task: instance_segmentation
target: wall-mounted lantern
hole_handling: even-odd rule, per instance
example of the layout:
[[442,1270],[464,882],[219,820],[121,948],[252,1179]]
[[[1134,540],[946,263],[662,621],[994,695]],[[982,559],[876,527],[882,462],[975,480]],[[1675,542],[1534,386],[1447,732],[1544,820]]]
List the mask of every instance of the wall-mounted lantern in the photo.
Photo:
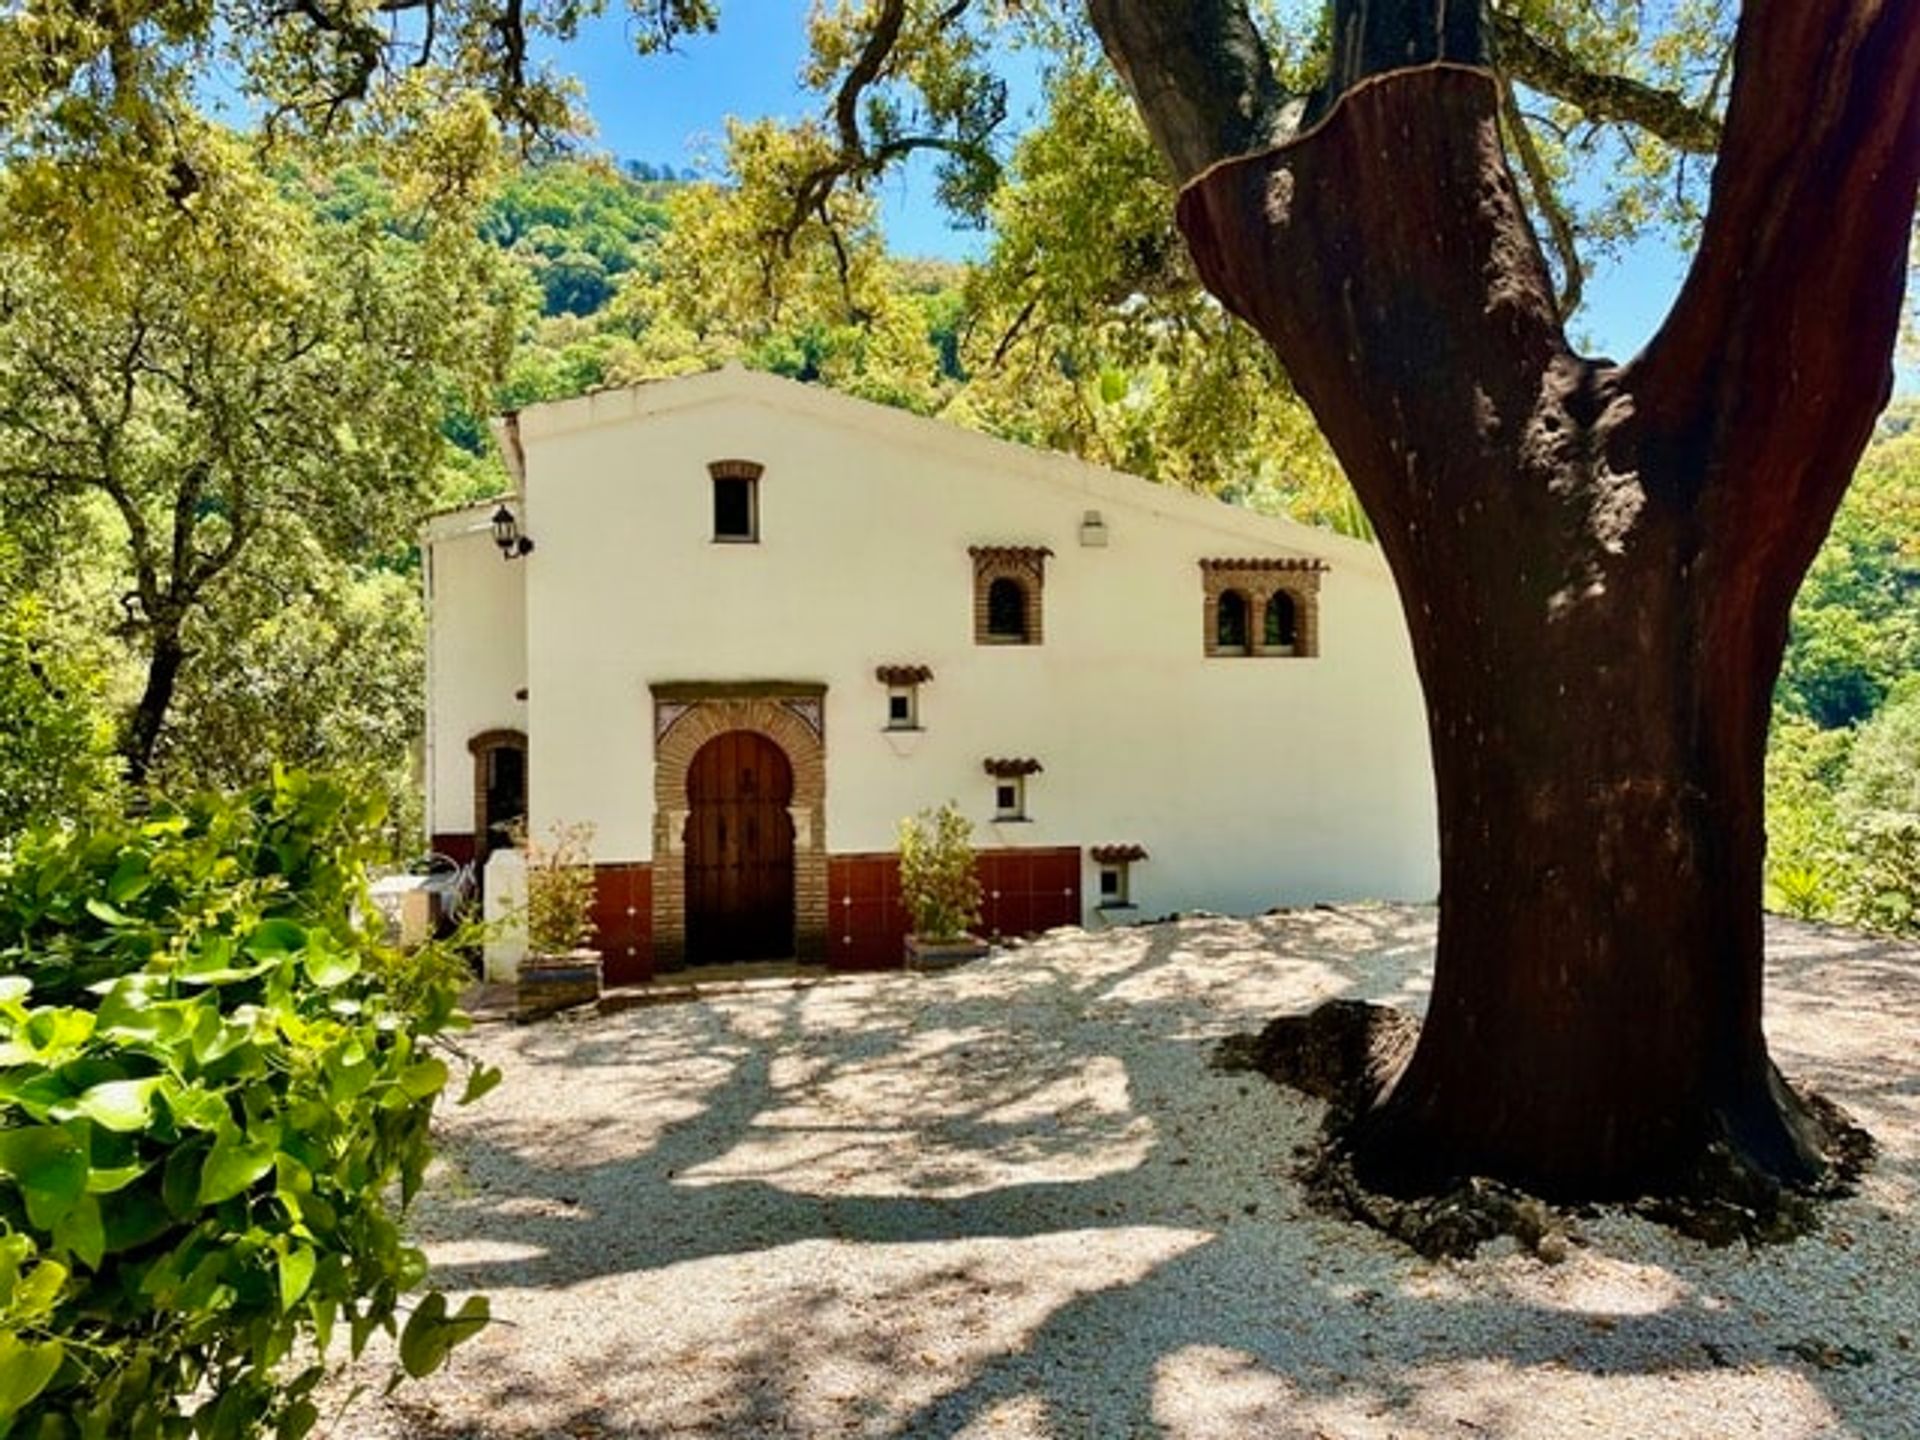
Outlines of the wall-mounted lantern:
[[528,555],[534,548],[534,541],[521,533],[517,518],[507,505],[503,504],[494,512],[491,521],[494,541],[501,551],[503,559],[510,560]]
[[1080,544],[1084,547],[1105,547],[1108,543],[1108,528],[1100,511],[1096,510],[1086,510],[1084,514],[1079,533]]

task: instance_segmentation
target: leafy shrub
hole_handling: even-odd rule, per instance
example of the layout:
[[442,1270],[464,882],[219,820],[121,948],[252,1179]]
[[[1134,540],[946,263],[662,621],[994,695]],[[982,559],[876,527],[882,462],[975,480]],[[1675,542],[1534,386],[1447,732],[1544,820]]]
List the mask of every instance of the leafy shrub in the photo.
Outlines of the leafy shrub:
[[[401,1298],[425,1280],[425,1260],[398,1228],[429,1161],[429,1114],[450,1079],[445,1053],[464,967],[439,949],[401,956],[354,920],[366,902],[362,863],[379,809],[326,782],[284,772],[263,788],[84,830],[29,832],[0,864],[0,1374],[0,1437],[301,1436],[317,1421],[318,1356],[341,1330],[356,1355],[376,1329],[394,1330]],[[453,1315],[437,1293],[419,1303],[399,1337],[405,1370],[423,1375],[486,1320],[484,1300],[470,1300]],[[467,1099],[489,1087],[498,1074],[468,1065]]]
[[591,860],[592,826],[582,823],[553,825],[546,842],[526,841],[528,947],[533,954],[560,955],[591,946],[597,932],[591,915],[595,898],[595,875]]
[[980,917],[981,888],[975,872],[975,856],[970,842],[971,824],[951,801],[936,810],[928,810],[902,820],[899,828],[901,889],[915,935],[934,944],[959,939]]

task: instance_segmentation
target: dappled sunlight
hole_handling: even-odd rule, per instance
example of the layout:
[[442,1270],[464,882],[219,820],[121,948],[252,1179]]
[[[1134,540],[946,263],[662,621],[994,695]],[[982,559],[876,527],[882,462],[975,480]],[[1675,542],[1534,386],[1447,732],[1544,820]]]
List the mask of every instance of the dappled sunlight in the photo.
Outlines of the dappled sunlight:
[[1920,1288],[1875,1278],[1919,1274],[1920,956],[1905,948],[1802,925],[1771,927],[1769,1026],[1785,1072],[1814,1082],[1874,1127],[1884,1150],[1855,1197],[1828,1206],[1824,1230],[1785,1247],[1713,1250],[1617,1212],[1576,1217],[1565,1262],[1547,1266],[1501,1241],[1470,1261],[1427,1262],[1368,1230],[1314,1211],[1293,1171],[1316,1136],[1322,1107],[1263,1080],[1210,1068],[1214,1040],[1338,995],[1420,1008],[1430,977],[1433,913],[1419,907],[1343,906],[1237,919],[1204,917],[1095,935],[1069,930],[939,976],[886,975],[533,1027],[483,1027],[471,1041],[507,1078],[481,1105],[443,1115],[447,1152],[417,1213],[437,1285],[491,1294],[500,1323],[428,1382],[355,1412],[353,1440],[530,1440],[536,1436],[1196,1437],[1865,1435],[1920,1387]]
[[[570,1340],[562,1350],[529,1355],[522,1335],[500,1326],[457,1352],[437,1390],[449,1426],[509,1424],[536,1413],[619,1415],[619,1434],[670,1434],[693,1416],[706,1434],[888,1434],[974,1380],[996,1357],[1023,1350],[1062,1307],[1089,1293],[1128,1286],[1211,1238],[1203,1231],[1141,1226],[1098,1230],[1065,1229],[1028,1239],[866,1246],[857,1273],[847,1269],[839,1246],[824,1239],[795,1244],[747,1265],[728,1255],[685,1263],[655,1282],[673,1287],[674,1305],[648,1312],[645,1354],[632,1354],[607,1336],[606,1315],[631,1300],[620,1277],[605,1277],[539,1297],[541,1324],[560,1327]],[[520,1311],[522,1295],[496,1290],[495,1312],[510,1318]]]
[[[968,1044],[929,1035],[883,1067],[872,1091],[848,1078],[799,1091],[791,1102],[758,1112],[737,1144],[717,1158],[677,1173],[677,1183],[693,1186],[755,1176],[795,1193],[964,1195],[1007,1184],[1083,1179],[1135,1169],[1153,1143],[1154,1125],[1131,1111],[1125,1067],[1112,1056],[1087,1057],[1036,1083],[989,1058],[1000,1043],[977,1033]],[[922,1063],[926,1052],[955,1061],[945,1070]]]

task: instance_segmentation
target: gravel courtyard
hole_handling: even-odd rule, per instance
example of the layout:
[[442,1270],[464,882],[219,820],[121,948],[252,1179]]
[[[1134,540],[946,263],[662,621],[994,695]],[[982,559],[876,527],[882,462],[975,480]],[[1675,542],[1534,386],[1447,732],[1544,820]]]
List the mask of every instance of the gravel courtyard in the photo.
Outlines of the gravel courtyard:
[[1318,1108],[1256,1078],[1212,1073],[1205,1060],[1215,1038],[1337,995],[1421,1006],[1432,952],[1430,910],[1357,906],[1241,920],[1202,918],[1099,935],[1070,930],[944,976],[887,975],[526,1027],[482,1026],[473,1045],[507,1074],[500,1090],[444,1119],[444,1156],[417,1213],[439,1286],[490,1294],[497,1322],[432,1378],[380,1400],[383,1355],[364,1368],[371,1388],[321,1425],[331,1437],[865,1436],[1120,1437],[1920,1437],[1920,950],[1785,922],[1771,928],[1770,1031],[1781,1066],[1848,1106],[1883,1146],[1859,1196],[1834,1206],[1822,1233],[1783,1248],[1716,1251],[1617,1215],[1582,1219],[1571,1257],[1555,1267],[1503,1248],[1469,1262],[1427,1263],[1366,1230],[1309,1212],[1288,1170],[1316,1125]]

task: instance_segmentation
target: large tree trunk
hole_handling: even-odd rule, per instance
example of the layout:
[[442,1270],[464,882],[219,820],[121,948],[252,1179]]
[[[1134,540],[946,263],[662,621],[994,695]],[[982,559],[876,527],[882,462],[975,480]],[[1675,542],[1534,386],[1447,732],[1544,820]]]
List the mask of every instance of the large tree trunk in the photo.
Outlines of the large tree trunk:
[[[1547,271],[1500,151],[1497,89],[1458,22],[1473,6],[1358,0],[1336,8],[1338,91],[1296,138],[1201,168],[1183,191],[1178,217],[1206,284],[1273,345],[1346,468],[1397,576],[1427,702],[1440,819],[1441,915],[1434,991],[1415,1057],[1354,1135],[1361,1176],[1389,1189],[1426,1190],[1464,1173],[1490,1174],[1553,1196],[1591,1198],[1686,1187],[1716,1141],[1752,1171],[1794,1184],[1820,1169],[1818,1129],[1772,1070],[1762,1033],[1762,755],[1790,603],[1888,392],[1920,138],[1915,3],[1751,4],[1702,256],[1660,340],[1630,365],[1581,359],[1564,342]],[[1138,28],[1158,7],[1094,0],[1095,21],[1145,111],[1157,50]],[[1160,119],[1202,139],[1186,113]],[[1819,97],[1799,116],[1782,100]]]

